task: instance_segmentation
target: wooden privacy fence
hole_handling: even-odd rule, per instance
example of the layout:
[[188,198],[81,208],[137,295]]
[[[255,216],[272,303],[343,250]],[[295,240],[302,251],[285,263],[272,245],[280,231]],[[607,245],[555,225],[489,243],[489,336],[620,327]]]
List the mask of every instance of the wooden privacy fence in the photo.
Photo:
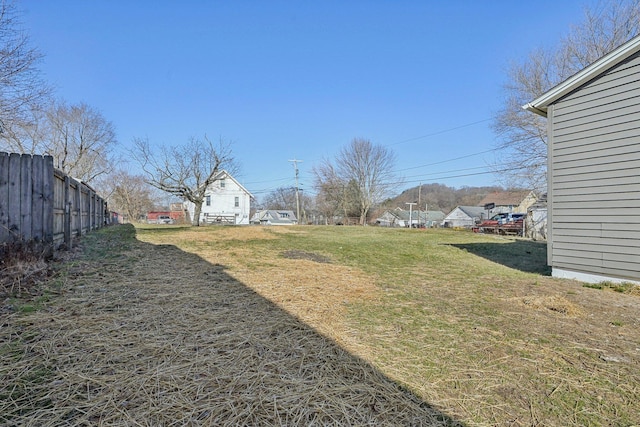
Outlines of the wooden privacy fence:
[[47,243],[57,247],[64,243],[67,247],[71,247],[72,238],[103,226],[110,219],[106,212],[106,202],[89,186],[66,175],[53,167],[53,158],[49,156],[32,155],[0,152],[0,243],[16,241],[31,241]]

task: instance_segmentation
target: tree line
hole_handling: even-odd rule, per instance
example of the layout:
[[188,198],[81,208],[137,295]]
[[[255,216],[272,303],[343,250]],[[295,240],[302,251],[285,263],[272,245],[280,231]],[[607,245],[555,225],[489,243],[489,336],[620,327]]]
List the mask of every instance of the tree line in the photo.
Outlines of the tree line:
[[[82,102],[70,102],[56,98],[52,87],[44,80],[37,66],[43,57],[20,26],[20,13],[14,2],[4,1],[0,3],[0,150],[20,153],[52,155],[56,168],[94,187],[108,202],[111,208],[134,220],[147,211],[158,208],[163,194],[192,202],[199,213],[207,189],[223,169],[233,174],[239,167],[229,141],[193,137],[184,143],[159,145],[142,138],[134,138],[128,156],[135,161],[138,173],[132,173],[123,166],[127,164],[117,153],[118,144],[115,127],[97,108]],[[494,117],[493,127],[498,139],[494,168],[501,181],[520,187],[546,191],[546,124],[544,118],[524,112],[521,107],[623,43],[640,33],[640,0],[604,0],[591,7],[585,7],[582,21],[571,27],[557,45],[534,50],[523,61],[514,62],[506,76],[504,106]],[[364,225],[374,210],[391,201],[402,180],[394,174],[396,158],[392,150],[363,138],[355,138],[344,146],[333,159],[325,159],[313,167],[315,197],[302,195],[302,206],[310,206],[327,218],[332,216],[355,217]],[[284,188],[267,195],[261,202],[262,207],[296,206],[290,204],[291,189]],[[450,210],[455,197],[446,191],[448,199],[425,194],[425,202],[444,211]],[[196,226],[199,215],[195,215]]]

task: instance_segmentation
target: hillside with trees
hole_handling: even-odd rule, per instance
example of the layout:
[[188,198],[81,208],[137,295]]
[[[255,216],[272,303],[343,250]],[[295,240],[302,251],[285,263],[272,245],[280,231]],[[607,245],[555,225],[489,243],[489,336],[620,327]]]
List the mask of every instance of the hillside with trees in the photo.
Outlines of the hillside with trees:
[[476,206],[488,193],[505,190],[500,186],[478,187],[462,187],[458,189],[441,184],[435,183],[433,184],[425,184],[407,189],[395,197],[386,200],[380,207],[376,213],[381,212],[387,209],[393,209],[399,207],[406,209],[410,208],[405,203],[419,203],[419,210],[425,210],[425,205],[428,210],[439,210],[447,214],[457,206]]

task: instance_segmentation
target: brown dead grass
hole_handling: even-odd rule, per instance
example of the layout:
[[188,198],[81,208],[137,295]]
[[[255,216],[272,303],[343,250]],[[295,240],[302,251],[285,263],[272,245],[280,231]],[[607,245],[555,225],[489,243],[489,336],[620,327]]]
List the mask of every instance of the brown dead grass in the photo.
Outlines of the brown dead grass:
[[[205,245],[197,245],[193,252],[210,262],[222,264],[229,267],[228,273],[235,279],[246,284],[259,294],[322,333],[342,344],[351,336],[345,317],[346,308],[350,303],[376,299],[380,290],[369,275],[355,268],[329,263],[330,259],[324,255],[298,251],[296,257],[286,251],[273,253],[269,251],[261,252],[235,247],[230,251],[222,252],[216,249],[210,249]],[[278,234],[305,234],[290,227],[250,227],[246,228],[230,227],[215,235],[218,240],[241,241],[257,239],[276,239]],[[202,231],[184,233],[185,241],[197,241]],[[261,265],[259,269],[247,268],[248,263]]]
[[[332,335],[343,331],[340,305],[352,299],[365,297],[370,288],[361,272],[325,263],[321,272],[313,261],[282,259],[282,266],[257,273],[239,269],[233,274],[219,262],[231,260],[214,253],[201,257],[181,251],[172,245],[133,242],[125,254],[112,251],[80,257],[71,266],[65,285],[66,296],[43,310],[25,316],[11,315],[3,320],[0,338],[0,424],[28,426],[80,426],[99,425],[164,426],[403,425],[458,425],[310,326],[324,324],[323,329]],[[243,284],[238,278],[255,280],[257,292]],[[338,286],[348,287],[348,292],[338,292]],[[117,240],[99,244],[117,246]],[[329,301],[341,301],[333,308]]]
[[572,318],[584,316],[584,310],[577,304],[560,295],[544,295],[542,296],[530,296],[513,299],[511,301],[525,308],[543,311],[549,310]]

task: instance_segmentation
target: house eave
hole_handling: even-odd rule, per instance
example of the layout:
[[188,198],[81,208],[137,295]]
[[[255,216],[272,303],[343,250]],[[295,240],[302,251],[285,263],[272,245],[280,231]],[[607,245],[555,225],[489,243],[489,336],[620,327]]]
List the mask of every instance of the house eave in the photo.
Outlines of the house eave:
[[528,103],[525,105],[521,107],[526,110],[534,113],[544,117],[547,117],[547,109],[545,106],[544,109],[536,107],[536,106],[531,103]]
[[523,109],[545,117],[547,116],[547,107],[556,101],[602,73],[640,51],[640,36],[637,36],[601,58],[563,82],[559,84],[531,102],[522,106]]

